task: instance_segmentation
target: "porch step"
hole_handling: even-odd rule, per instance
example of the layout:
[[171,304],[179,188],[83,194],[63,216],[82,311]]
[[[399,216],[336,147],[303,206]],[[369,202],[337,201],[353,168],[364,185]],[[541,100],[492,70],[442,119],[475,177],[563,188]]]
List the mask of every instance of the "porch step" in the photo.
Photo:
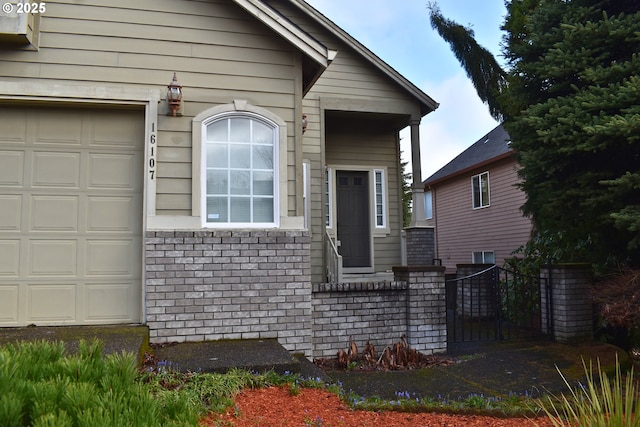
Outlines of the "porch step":
[[346,283],[379,282],[394,282],[394,274],[391,272],[379,272],[377,273],[360,273],[362,274],[343,273],[343,277],[342,283]]
[[250,340],[226,340],[182,343],[164,346],[157,346],[153,352],[158,360],[170,362],[175,369],[185,372],[213,372],[224,373],[233,368],[243,369],[260,372],[272,370],[279,373],[291,372],[298,373],[302,370],[301,362],[288,351],[275,339],[252,339]]
[[103,354],[126,352],[134,354],[141,363],[144,352],[151,351],[159,361],[171,362],[172,368],[184,372],[214,372],[223,373],[235,368],[261,372],[272,370],[281,374],[287,372],[298,373],[305,377],[320,378],[324,381],[328,381],[327,375],[303,356],[293,355],[274,339],[255,340],[230,340],[187,343],[179,343],[149,348],[149,331],[145,325],[109,325],[107,326],[69,326],[47,327],[42,326],[26,327],[0,328],[0,346],[25,341],[63,341],[68,355],[78,352],[80,341],[98,339],[103,343]]

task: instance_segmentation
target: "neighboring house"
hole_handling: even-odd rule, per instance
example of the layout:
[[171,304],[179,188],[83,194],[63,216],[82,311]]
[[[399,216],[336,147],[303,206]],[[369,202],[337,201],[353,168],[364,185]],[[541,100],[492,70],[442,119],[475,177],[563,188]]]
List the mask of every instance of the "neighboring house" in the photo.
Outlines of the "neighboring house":
[[505,259],[512,257],[512,252],[526,243],[530,236],[531,221],[523,216],[520,207],[525,203],[525,194],[516,187],[518,166],[510,144],[510,137],[501,124],[484,136],[446,165],[424,181],[427,223],[435,228],[436,256],[447,269],[447,273],[454,273],[458,264],[486,263],[502,265]]
[[[383,272],[400,263],[402,218],[399,130],[411,126],[411,145],[418,148],[420,119],[437,107],[437,103],[328,19],[301,0],[56,0],[44,3],[38,14],[0,14],[0,326],[130,323],[148,323],[153,341],[276,337],[291,350],[308,352],[310,344],[311,284],[324,282],[339,260],[330,252],[331,243],[339,248],[345,272]],[[418,153],[413,159],[415,205],[423,206]],[[173,112],[167,98],[174,72],[183,97]]]

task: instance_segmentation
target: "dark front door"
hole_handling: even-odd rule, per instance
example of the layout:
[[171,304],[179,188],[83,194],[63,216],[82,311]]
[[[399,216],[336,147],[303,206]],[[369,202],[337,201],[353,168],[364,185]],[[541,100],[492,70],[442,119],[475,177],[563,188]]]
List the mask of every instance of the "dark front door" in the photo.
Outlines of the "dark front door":
[[337,232],[340,243],[339,252],[343,259],[343,267],[347,268],[360,267],[371,267],[369,208],[369,195],[368,172],[346,171],[337,171]]

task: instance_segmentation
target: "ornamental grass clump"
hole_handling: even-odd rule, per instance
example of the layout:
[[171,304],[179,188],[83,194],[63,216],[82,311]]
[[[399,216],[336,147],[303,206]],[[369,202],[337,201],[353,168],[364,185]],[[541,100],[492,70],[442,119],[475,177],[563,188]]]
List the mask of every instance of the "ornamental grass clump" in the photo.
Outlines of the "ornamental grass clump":
[[636,414],[640,406],[640,396],[637,381],[634,377],[633,369],[626,373],[622,372],[618,361],[616,359],[615,373],[611,379],[605,373],[598,362],[596,375],[591,364],[587,367],[583,360],[583,365],[586,376],[586,383],[573,388],[559,370],[558,371],[571,392],[559,396],[549,395],[538,402],[555,427],[640,427],[640,414]]
[[64,343],[40,341],[6,345],[0,349],[0,425],[8,427],[33,426],[37,427],[52,426],[60,427],[89,426],[196,426],[202,409],[181,394],[154,394],[139,379],[135,356],[128,354],[102,356],[102,342],[81,342],[78,355],[65,355]]

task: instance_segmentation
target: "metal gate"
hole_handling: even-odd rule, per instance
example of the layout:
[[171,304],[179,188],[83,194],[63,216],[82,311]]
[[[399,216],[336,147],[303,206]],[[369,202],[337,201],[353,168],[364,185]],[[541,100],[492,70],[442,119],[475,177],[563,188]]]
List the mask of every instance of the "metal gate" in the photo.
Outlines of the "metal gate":
[[[547,334],[550,323],[547,318],[543,319],[542,313],[547,317],[550,313],[547,280],[543,278],[526,276],[495,266],[471,275],[446,281],[447,309],[447,333],[449,342],[501,340],[539,336]],[[549,305],[542,311],[542,304]]]

